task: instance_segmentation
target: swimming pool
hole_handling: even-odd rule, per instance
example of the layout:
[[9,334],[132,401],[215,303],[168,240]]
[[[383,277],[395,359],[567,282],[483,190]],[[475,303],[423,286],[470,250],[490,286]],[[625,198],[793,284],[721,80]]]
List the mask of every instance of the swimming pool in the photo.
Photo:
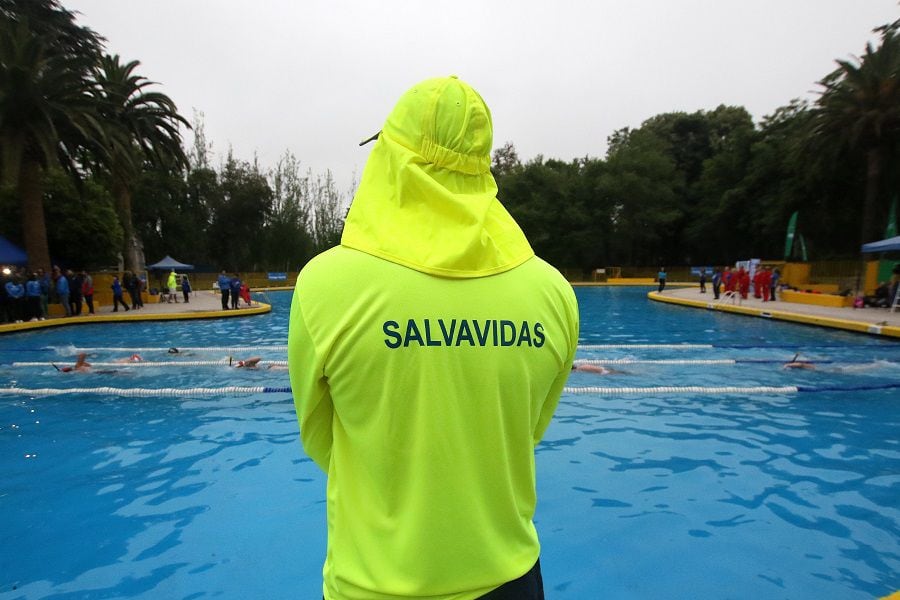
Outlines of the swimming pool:
[[[547,598],[873,598],[900,589],[900,396],[896,390],[710,396],[702,393],[616,395],[566,394],[538,452],[539,504],[536,520],[543,544],[542,562]],[[0,598],[319,598],[325,545],[324,477],[300,449],[292,402],[286,393],[202,398],[125,398],[102,396],[0,397]],[[617,366],[628,374],[604,377],[574,372],[569,385],[656,386],[660,385],[741,386],[800,384],[817,388],[895,383],[900,379],[900,344],[865,336],[676,307],[648,301],[640,288],[579,288],[583,344],[621,346],[580,351],[578,358],[640,360],[692,359],[789,360],[801,345],[803,359],[828,361],[813,371],[784,371],[777,363],[751,362],[729,365],[640,363]],[[287,385],[287,372],[234,370],[223,367],[121,369],[116,374],[58,374],[53,367],[11,367],[12,361],[72,361],[72,347],[123,347],[122,352],[95,351],[93,360],[120,359],[136,347],[262,346],[285,343],[290,293],[275,293],[270,315],[218,321],[88,325],[0,337],[0,385],[26,387],[187,387],[229,385]],[[710,348],[634,347],[670,343],[727,346]],[[225,353],[197,351],[190,359],[221,359]],[[282,352],[253,352],[271,360],[283,358]],[[169,360],[168,354],[143,352],[146,359]]]

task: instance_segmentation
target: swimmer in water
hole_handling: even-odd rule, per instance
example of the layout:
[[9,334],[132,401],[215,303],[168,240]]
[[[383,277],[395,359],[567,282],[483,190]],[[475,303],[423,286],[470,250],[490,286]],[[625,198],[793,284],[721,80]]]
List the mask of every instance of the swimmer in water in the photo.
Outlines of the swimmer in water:
[[797,352],[791,360],[783,365],[782,369],[800,369],[815,370],[815,366],[811,363],[807,361],[802,361],[798,360],[800,354]]
[[232,357],[229,357],[229,365],[237,368],[258,369],[258,364],[261,360],[261,357],[252,357],[244,360],[232,361]]
[[52,366],[61,372],[91,372],[91,364],[86,361],[86,353],[80,353],[77,358],[76,364],[73,366],[59,367],[52,363]]
[[587,372],[602,375],[613,375],[628,374],[628,372],[615,369],[600,365],[585,364],[573,364],[572,371]]
[[120,363],[127,363],[142,362],[143,358],[139,354],[135,353],[130,356],[131,357],[117,359],[113,362]]

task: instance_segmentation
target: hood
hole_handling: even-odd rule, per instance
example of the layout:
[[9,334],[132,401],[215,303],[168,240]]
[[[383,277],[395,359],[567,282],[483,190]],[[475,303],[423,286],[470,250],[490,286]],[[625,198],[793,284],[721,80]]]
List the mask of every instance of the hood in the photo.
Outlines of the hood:
[[480,277],[508,271],[535,255],[522,231],[496,197],[497,187],[490,170],[492,135],[492,123],[489,109],[475,90],[454,76],[426,80],[413,87],[402,96],[386,121],[370,154],[344,226],[341,244],[428,274],[456,278]]

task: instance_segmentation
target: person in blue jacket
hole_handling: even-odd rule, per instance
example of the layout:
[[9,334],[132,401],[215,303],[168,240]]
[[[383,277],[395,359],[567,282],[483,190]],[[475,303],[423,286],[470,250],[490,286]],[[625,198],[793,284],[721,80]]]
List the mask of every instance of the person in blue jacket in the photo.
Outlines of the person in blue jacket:
[[111,287],[113,294],[113,300],[114,308],[112,312],[118,312],[118,306],[120,302],[127,312],[130,308],[123,298],[123,292],[122,285],[118,277],[114,275]]
[[189,299],[192,289],[187,275],[182,275],[181,280],[182,290],[184,301],[185,303],[189,303]]
[[5,288],[9,303],[8,307],[10,316],[10,320],[16,323],[21,323],[23,319],[23,313],[25,290],[18,277],[13,277],[5,284]]
[[229,301],[231,286],[231,279],[227,276],[225,271],[223,270],[218,277],[217,281],[221,296],[222,309],[227,310],[229,306]]
[[71,317],[71,309],[69,301],[70,289],[68,280],[58,266],[54,266],[53,269],[55,284],[55,289],[58,300],[65,312],[66,317]]
[[25,285],[26,305],[26,320],[33,321],[43,320],[41,309],[41,285],[37,273],[32,273]]
[[242,284],[240,277],[238,273],[234,273],[230,281],[230,287],[231,309],[239,309],[239,300],[240,292]]

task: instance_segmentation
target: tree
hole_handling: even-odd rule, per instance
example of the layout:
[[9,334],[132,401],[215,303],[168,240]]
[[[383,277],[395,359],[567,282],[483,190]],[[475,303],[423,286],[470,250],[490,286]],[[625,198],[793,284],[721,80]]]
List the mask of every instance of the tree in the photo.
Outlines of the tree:
[[860,244],[880,238],[880,224],[877,218],[880,202],[886,206],[887,194],[882,193],[885,166],[900,137],[900,34],[894,25],[878,28],[882,35],[880,47],[874,48],[870,42],[861,58],[853,57],[849,60],[837,60],[838,68],[823,79],[820,84],[823,88],[815,109],[812,132],[813,150],[832,144],[861,153],[865,158],[865,192],[863,204]]
[[90,75],[102,48],[102,38],[89,29],[76,25],[74,15],[62,7],[57,0],[1,0],[0,5],[0,158],[5,181],[14,187],[21,203],[23,235],[31,269],[51,267],[41,185],[44,170],[58,163],[71,174],[79,173],[78,155],[87,149],[101,153],[107,139],[99,119],[96,89]]
[[237,159],[229,152],[219,178],[220,194],[210,199],[215,203],[210,206],[211,222],[209,229],[209,254],[217,260],[222,268],[232,269],[257,267],[263,260],[266,248],[262,242],[265,238],[265,224],[270,220],[272,204],[272,192],[264,175],[255,161],[251,163]]
[[112,180],[112,191],[117,203],[117,211],[124,234],[123,255],[126,269],[135,271],[139,269],[138,240],[134,230],[132,211],[132,184],[139,176],[144,162],[178,171],[187,165],[187,158],[182,148],[179,125],[191,126],[179,113],[173,101],[163,93],[146,90],[155,83],[133,73],[140,63],[136,60],[122,65],[119,56],[102,56],[96,75],[102,98],[101,110],[109,128],[109,169]]
[[308,202],[304,195],[305,187],[304,180],[300,174],[300,161],[288,150],[279,160],[276,166],[269,175],[270,184],[273,194],[272,211],[267,227],[266,243],[267,247],[266,258],[269,266],[288,271],[295,269],[306,262],[312,251],[313,242],[308,231],[310,219]]

